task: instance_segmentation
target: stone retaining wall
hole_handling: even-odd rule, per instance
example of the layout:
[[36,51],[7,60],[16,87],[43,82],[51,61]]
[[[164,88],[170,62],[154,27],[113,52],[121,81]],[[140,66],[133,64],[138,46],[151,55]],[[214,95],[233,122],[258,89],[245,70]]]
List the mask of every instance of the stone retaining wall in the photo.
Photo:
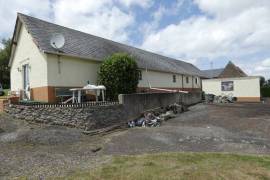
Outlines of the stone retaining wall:
[[34,122],[73,127],[80,128],[86,130],[91,130],[100,128],[104,128],[109,126],[122,124],[126,124],[129,120],[133,120],[139,116],[144,112],[153,109],[167,106],[176,103],[180,104],[189,105],[197,103],[201,101],[201,93],[197,93],[192,93],[187,94],[177,93],[143,93],[123,95],[119,95],[119,104],[112,105],[90,106],[78,106],[72,107],[66,106],[62,107],[54,106],[36,106],[16,105],[12,104],[5,107],[5,111],[15,118],[22,119]]
[[89,130],[107,127],[113,125],[118,125],[122,123],[126,123],[126,116],[125,111],[122,105],[99,106],[93,107],[94,106],[80,108],[72,107],[42,107],[44,108],[38,107],[27,106],[15,105],[10,105],[5,108],[7,113],[16,118],[34,122],[66,126],[80,128],[85,130]]

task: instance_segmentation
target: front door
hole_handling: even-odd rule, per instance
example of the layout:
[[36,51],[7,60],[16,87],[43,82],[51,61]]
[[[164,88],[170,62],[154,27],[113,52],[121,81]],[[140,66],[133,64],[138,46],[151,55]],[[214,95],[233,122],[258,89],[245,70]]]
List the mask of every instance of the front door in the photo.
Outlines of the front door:
[[30,89],[29,74],[29,64],[25,64],[24,66],[23,64],[23,85],[24,95],[24,99],[30,99]]

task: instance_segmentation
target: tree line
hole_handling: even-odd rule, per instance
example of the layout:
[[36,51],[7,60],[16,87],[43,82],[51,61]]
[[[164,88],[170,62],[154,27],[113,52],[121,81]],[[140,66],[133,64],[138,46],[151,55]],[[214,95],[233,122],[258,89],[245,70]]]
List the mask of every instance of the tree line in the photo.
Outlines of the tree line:
[[2,85],[4,89],[6,89],[10,88],[10,69],[8,65],[10,56],[11,48],[11,39],[2,39],[1,44],[2,42],[3,47],[1,48],[0,49],[0,82]]

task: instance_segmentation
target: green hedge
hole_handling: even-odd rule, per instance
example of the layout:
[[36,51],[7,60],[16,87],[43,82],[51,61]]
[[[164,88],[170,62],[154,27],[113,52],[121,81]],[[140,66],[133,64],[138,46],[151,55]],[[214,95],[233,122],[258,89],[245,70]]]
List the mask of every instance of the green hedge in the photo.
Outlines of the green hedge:
[[261,89],[261,93],[262,97],[270,97],[270,87],[262,87]]
[[129,54],[121,53],[116,53],[111,56],[107,57],[101,65],[100,68],[98,75],[98,79],[99,83],[100,84],[104,85],[106,88],[106,95],[109,100],[117,100],[118,98],[118,94],[126,94],[135,93],[138,85],[139,77],[138,67],[134,57],[127,55]]

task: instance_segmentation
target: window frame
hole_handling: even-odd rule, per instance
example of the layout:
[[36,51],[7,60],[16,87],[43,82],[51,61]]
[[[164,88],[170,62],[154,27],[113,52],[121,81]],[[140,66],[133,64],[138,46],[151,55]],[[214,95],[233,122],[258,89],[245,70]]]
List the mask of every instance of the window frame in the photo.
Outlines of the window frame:
[[[221,91],[223,92],[227,92],[234,91],[234,81],[221,81]],[[229,86],[231,87],[228,87]]]
[[189,78],[190,77],[186,76],[186,84],[189,84]]
[[175,83],[176,83],[177,79],[176,81],[176,75],[174,73],[172,76],[172,82]]

